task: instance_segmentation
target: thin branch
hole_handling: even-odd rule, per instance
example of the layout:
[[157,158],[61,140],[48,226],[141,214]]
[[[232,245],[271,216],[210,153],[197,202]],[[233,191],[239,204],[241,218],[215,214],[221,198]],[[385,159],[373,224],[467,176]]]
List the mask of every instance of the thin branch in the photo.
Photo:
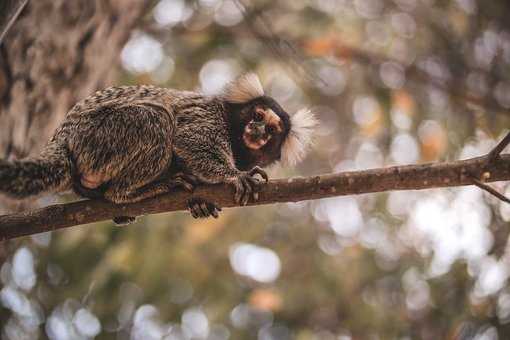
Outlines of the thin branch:
[[[261,186],[258,202],[250,202],[249,205],[259,205],[283,202],[293,202],[337,196],[400,190],[414,190],[431,188],[473,185],[472,175],[479,179],[487,169],[487,156],[465,160],[442,163],[400,166],[299,178],[273,180]],[[117,205],[98,200],[87,200],[50,206],[34,211],[17,214],[0,216],[0,236],[2,240],[64,228],[77,225],[112,219],[116,216],[135,216],[182,210],[186,209],[185,203],[191,194],[181,191],[170,194],[164,195],[133,204]],[[193,195],[213,201],[223,207],[233,207],[233,189],[226,185],[199,186]],[[489,181],[510,181],[510,155],[501,155],[499,161],[491,164]]]
[[510,203],[510,199],[505,196],[490,186],[484,183],[476,178],[472,178],[474,185],[478,187],[496,197],[502,201],[507,202],[505,203]]
[[0,45],[5,35],[8,31],[25,6],[29,0],[6,0],[0,2]]
[[[468,173],[468,177],[470,177],[474,185],[496,197],[502,201],[510,204],[510,198],[508,198],[504,195],[485,183],[483,182],[488,180],[492,174],[490,169],[492,165],[500,159],[500,154],[506,147],[510,142],[510,132],[486,155],[486,163],[480,176],[478,177],[473,174]],[[481,178],[482,180],[478,179]]]
[[491,163],[497,160],[502,151],[510,144],[510,132],[508,132],[506,136],[498,143],[496,147],[494,147],[488,155],[488,162]]

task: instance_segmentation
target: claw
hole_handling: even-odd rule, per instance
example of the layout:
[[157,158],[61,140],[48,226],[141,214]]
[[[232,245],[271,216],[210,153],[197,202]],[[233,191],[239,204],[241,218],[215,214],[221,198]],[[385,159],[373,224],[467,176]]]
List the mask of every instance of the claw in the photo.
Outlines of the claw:
[[248,177],[248,179],[252,187],[252,193],[253,199],[254,201],[258,201],[259,195],[258,193],[260,189],[260,185],[261,183],[259,179],[251,177]]
[[219,217],[218,210],[217,211],[216,207],[211,211],[211,214],[214,218],[218,218]]
[[255,166],[249,171],[240,173],[237,178],[233,179],[230,183],[233,184],[235,189],[234,200],[236,204],[244,206],[247,205],[250,200],[250,197],[253,197],[253,201],[257,201],[259,198],[258,192],[260,188],[260,180],[253,176],[259,174],[266,183],[269,179],[265,171],[259,167]]
[[185,190],[189,192],[193,192],[195,188],[198,184],[198,178],[195,176],[181,172],[179,172],[171,177],[169,183],[170,186],[177,187],[181,187],[185,189]]
[[209,216],[210,212],[207,206],[206,202],[203,202],[198,205],[199,206],[202,213],[202,216],[205,217]]
[[122,226],[131,224],[135,222],[136,221],[136,217],[128,216],[119,216],[113,218],[113,222],[118,226]]
[[218,218],[219,216],[219,212],[223,209],[216,204],[211,202],[212,209],[211,213],[214,218]]
[[190,212],[194,218],[205,218],[211,216],[215,218],[219,218],[219,212],[222,209],[214,203],[208,201],[201,198],[192,198],[187,201],[188,208]]
[[236,204],[240,204],[242,197],[244,194],[244,188],[241,180],[234,182],[235,190],[234,200]]
[[185,190],[189,192],[193,192],[195,188],[195,187],[187,182],[183,182],[182,186],[183,186]]
[[189,208],[190,212],[191,213],[193,218],[199,218],[198,214],[196,212],[194,207],[191,207]]
[[196,203],[195,208],[199,217],[202,218],[206,217],[207,215],[207,210],[203,211],[200,205],[200,203]]
[[193,192],[194,188],[194,186],[187,182],[180,179],[175,179],[174,182],[176,186],[179,186],[183,188],[187,191],[189,192]]
[[245,178],[243,181],[244,189],[244,194],[242,200],[242,205],[245,206],[246,206],[248,202],[253,191],[252,188],[252,184],[250,180],[247,179],[249,178]]
[[252,176],[256,175],[257,174],[261,176],[265,181],[267,183],[269,179],[268,175],[267,174],[263,169],[258,166],[254,166],[249,172],[249,175]]

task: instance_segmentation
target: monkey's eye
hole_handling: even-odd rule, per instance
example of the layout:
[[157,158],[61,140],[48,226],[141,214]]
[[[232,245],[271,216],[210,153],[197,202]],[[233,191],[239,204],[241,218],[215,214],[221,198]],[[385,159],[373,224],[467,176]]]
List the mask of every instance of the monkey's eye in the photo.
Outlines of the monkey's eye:
[[274,134],[276,132],[276,128],[273,126],[271,125],[267,127],[267,132],[271,134]]
[[262,121],[264,119],[264,115],[261,112],[257,111],[256,111],[254,115],[254,120],[257,121]]

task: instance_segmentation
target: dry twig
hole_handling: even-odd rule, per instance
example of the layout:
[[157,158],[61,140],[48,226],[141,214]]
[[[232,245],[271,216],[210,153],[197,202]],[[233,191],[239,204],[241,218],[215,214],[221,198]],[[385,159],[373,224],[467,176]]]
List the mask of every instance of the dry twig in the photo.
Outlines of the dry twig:
[[505,196],[497,191],[497,190],[477,179],[476,178],[472,178],[474,185],[496,197],[502,201],[507,202],[505,203],[510,203],[510,199]]
[[488,155],[488,159],[489,163],[496,161],[499,157],[501,153],[510,143],[510,132],[508,132],[506,136],[494,147]]
[[489,152],[486,159],[486,163],[484,167],[484,171],[482,172],[480,177],[482,180],[478,179],[477,177],[472,174],[470,174],[473,184],[501,200],[507,203],[510,203],[510,199],[505,196],[497,191],[497,190],[486,184],[481,180],[485,181],[490,178],[491,174],[490,167],[491,169],[491,165],[500,160],[500,155],[502,151],[507,147],[510,142],[510,132],[508,132],[506,136]]

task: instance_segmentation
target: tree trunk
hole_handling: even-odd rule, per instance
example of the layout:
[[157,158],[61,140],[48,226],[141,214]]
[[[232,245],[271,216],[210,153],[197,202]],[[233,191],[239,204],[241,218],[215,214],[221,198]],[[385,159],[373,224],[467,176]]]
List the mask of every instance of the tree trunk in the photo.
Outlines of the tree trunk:
[[[78,100],[105,86],[110,85],[115,81],[119,54],[130,34],[150,5],[149,1],[131,0],[38,0],[29,2],[5,36],[0,48],[0,158],[21,158],[38,153],[71,106]],[[26,209],[30,203],[13,205],[4,198],[0,202],[0,212],[10,210]]]

